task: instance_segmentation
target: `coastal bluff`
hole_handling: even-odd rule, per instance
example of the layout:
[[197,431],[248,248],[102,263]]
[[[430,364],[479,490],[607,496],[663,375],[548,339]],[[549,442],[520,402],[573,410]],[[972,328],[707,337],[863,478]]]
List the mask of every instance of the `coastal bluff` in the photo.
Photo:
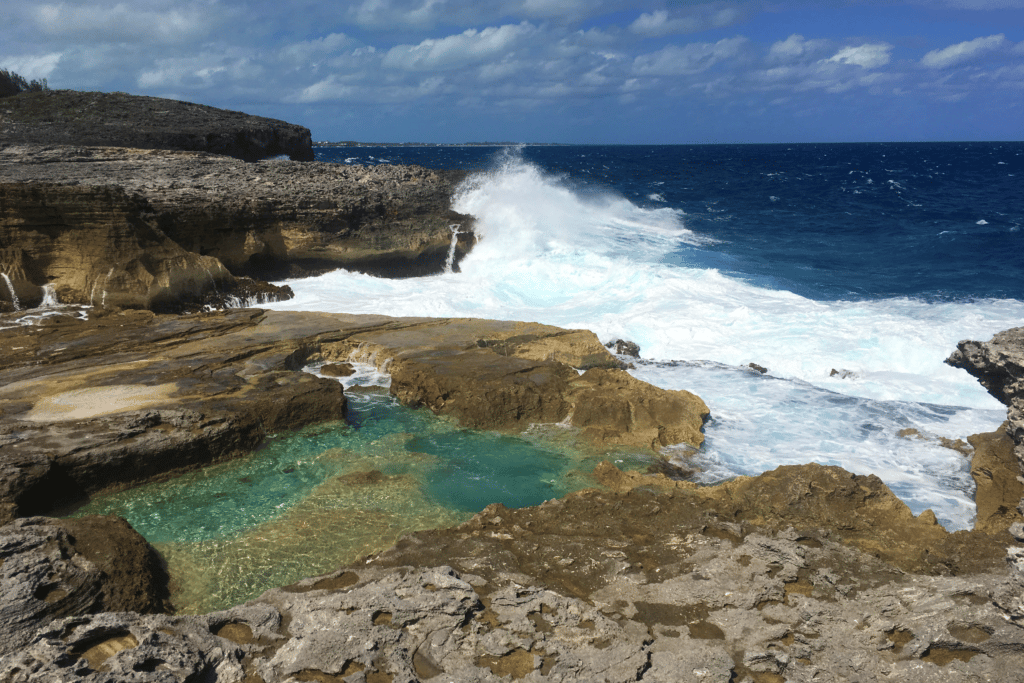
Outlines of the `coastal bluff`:
[[343,268],[389,277],[405,277],[437,273],[456,266],[475,241],[472,218],[450,211],[451,197],[465,174],[404,166],[351,167],[337,164],[280,160],[251,163],[204,152],[27,144],[0,144],[0,276],[0,311],[38,306],[49,294],[62,303],[181,312],[241,303],[253,304],[291,298],[291,290],[266,281],[317,274]]
[[199,151],[234,157],[246,161],[257,161],[272,156],[284,155],[295,161],[310,161],[314,158],[310,129],[282,121],[183,101],[119,93],[87,92],[67,90],[26,92],[0,100],[0,146],[19,144],[110,146],[150,149]]

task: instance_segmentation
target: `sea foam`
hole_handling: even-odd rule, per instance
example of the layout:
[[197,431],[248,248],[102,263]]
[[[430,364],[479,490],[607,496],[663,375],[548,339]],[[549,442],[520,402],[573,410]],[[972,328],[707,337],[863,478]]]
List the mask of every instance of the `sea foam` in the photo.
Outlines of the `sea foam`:
[[[861,301],[817,301],[726,275],[708,265],[726,260],[714,241],[688,230],[684,212],[668,206],[643,208],[608,190],[581,185],[569,177],[549,174],[513,153],[500,157],[489,171],[471,176],[455,195],[453,209],[476,216],[477,245],[461,262],[459,272],[405,280],[389,280],[343,271],[290,282],[296,298],[268,305],[276,309],[511,319],[593,330],[604,342],[619,338],[637,342],[646,361],[634,374],[663,387],[688,389],[704,397],[714,416],[701,462],[709,478],[758,473],[784,463],[817,462],[840,465],[856,473],[880,475],[917,513],[930,506],[951,529],[968,527],[973,513],[972,486],[965,457],[932,441],[899,437],[896,432],[907,427],[952,438],[997,428],[1006,410],[971,377],[942,363],[962,338],[984,339],[1024,318],[1024,303],[1013,300],[932,303],[908,298]],[[755,377],[743,367],[752,362],[768,368],[767,377]]]

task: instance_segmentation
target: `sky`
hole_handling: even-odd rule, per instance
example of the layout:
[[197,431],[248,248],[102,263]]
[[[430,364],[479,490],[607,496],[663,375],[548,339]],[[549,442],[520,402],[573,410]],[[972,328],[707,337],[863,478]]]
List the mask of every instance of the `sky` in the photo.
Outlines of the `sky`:
[[114,91],[179,99],[285,120],[309,127],[315,141],[409,142],[450,143],[484,141],[637,144],[825,142],[948,140],[1024,140],[1024,0],[830,0],[717,0],[712,2],[656,0],[179,0],[4,0],[0,33],[0,66],[32,80],[46,78],[51,89]]

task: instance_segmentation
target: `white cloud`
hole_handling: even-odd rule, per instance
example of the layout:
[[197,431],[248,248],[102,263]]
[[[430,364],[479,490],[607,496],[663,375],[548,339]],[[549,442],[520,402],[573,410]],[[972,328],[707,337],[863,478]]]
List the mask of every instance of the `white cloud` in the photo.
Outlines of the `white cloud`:
[[521,41],[536,31],[535,27],[526,22],[516,25],[511,24],[498,27],[489,27],[481,31],[469,29],[460,34],[450,36],[440,39],[427,39],[417,45],[399,45],[388,51],[383,60],[384,67],[408,70],[427,70],[452,68],[469,63],[483,61],[489,58],[507,54]]
[[290,44],[281,48],[280,53],[283,58],[298,63],[307,63],[327,57],[343,48],[352,45],[356,42],[343,33],[332,33],[322,38]]
[[115,5],[103,4],[46,4],[36,7],[34,14],[35,22],[44,33],[54,37],[122,42],[186,43],[208,36],[221,19],[219,8],[214,2],[195,2],[181,6],[171,5],[165,7],[151,8],[142,3],[131,4],[122,2]]
[[699,73],[722,61],[736,57],[748,42],[745,37],[739,36],[712,43],[691,43],[684,46],[670,45],[656,52],[636,57],[633,64],[633,73],[640,75],[668,76]]
[[17,56],[0,59],[0,68],[16,73],[29,80],[35,80],[49,77],[60,61],[63,55],[58,52],[41,55],[31,55]]
[[881,43],[879,44],[866,44],[858,46],[844,48],[826,61],[835,63],[856,65],[868,69],[884,66],[890,62],[890,54],[892,45]]
[[768,55],[769,63],[786,63],[796,61],[802,58],[813,57],[822,52],[828,46],[828,41],[822,40],[808,40],[798,34],[793,34],[783,41],[778,41],[771,46]]
[[246,56],[238,56],[204,53],[193,56],[158,59],[152,68],[142,71],[139,75],[137,81],[139,87],[149,89],[158,89],[189,87],[211,87],[224,82],[234,83],[253,82],[263,77],[264,67],[258,62]]
[[932,68],[947,68],[970,60],[977,56],[997,49],[1006,45],[1007,41],[1004,34],[999,34],[982,38],[982,37],[928,52],[921,60],[922,65]]
[[747,17],[746,13],[736,7],[711,4],[682,11],[657,10],[643,13],[629,25],[629,29],[632,33],[644,36],[655,37],[696,32],[716,28],[723,28],[734,24]]

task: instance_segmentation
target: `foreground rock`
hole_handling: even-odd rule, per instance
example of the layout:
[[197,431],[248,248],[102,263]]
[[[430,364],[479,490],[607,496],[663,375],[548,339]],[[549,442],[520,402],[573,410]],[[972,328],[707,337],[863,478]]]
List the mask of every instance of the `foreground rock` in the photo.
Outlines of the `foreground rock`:
[[0,598],[0,610],[4,625],[0,632],[0,653],[20,650],[32,639],[39,628],[58,618],[105,611],[149,613],[167,611],[167,578],[156,552],[122,518],[92,516],[79,519],[55,520],[39,517],[20,519],[0,529],[0,578],[3,588]]
[[957,349],[946,361],[948,365],[966,370],[973,376],[998,400],[1008,406],[1006,431],[1014,441],[1017,459],[1024,469],[1024,326],[997,333],[989,342],[961,341]]
[[307,128],[276,120],[175,100],[118,93],[63,91],[25,92],[5,99],[0,106],[0,146],[22,143],[130,147],[134,148],[203,151],[254,161],[277,155],[286,155],[297,161],[313,160],[311,133]]
[[616,492],[585,491],[533,508],[512,511],[494,505],[455,529],[413,534],[391,550],[334,573],[270,591],[243,606],[207,615],[178,617],[105,614],[56,620],[23,650],[0,658],[0,680],[7,681],[290,681],[580,681],[934,681],[1017,680],[1024,661],[1024,634],[1018,602],[1024,576],[1003,561],[1004,540],[975,532],[946,533],[926,515],[916,518],[876,479],[816,465],[787,468],[709,488],[625,474],[606,464],[599,474]]
[[166,310],[195,310],[205,303],[222,303],[229,298],[250,305],[291,297],[290,290],[238,280],[246,276],[263,281],[345,268],[387,276],[415,276],[453,268],[473,244],[472,218],[449,211],[452,193],[464,174],[400,166],[353,167],[335,164],[279,161],[252,164],[204,153],[104,148],[20,146],[0,147],[0,273],[10,280],[15,295],[0,281],[0,310],[38,306],[49,288],[60,302]]
[[[126,486],[249,452],[269,433],[344,417],[345,399],[341,383],[300,371],[305,364],[352,359],[372,360],[392,372],[392,393],[408,405],[424,405],[469,427],[521,430],[536,422],[566,422],[579,426],[583,437],[597,443],[653,448],[677,439],[698,447],[704,437],[699,431],[708,413],[702,401],[689,393],[660,390],[626,376],[592,333],[510,322],[236,310],[190,316],[158,316],[144,311],[124,311],[82,320],[55,316],[38,325],[0,330],[0,345],[10,350],[0,357],[0,520],[48,512],[105,488]],[[592,369],[580,376],[574,368]]]

